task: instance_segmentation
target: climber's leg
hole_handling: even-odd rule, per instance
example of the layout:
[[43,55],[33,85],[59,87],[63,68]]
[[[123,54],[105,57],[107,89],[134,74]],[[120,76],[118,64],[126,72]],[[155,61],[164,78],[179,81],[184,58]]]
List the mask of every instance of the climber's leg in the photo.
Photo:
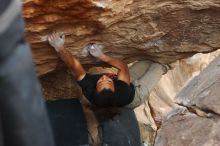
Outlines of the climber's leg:
[[131,81],[132,82],[135,80],[139,79],[148,69],[151,64],[152,63],[154,62],[147,60],[143,60],[145,61],[141,61],[135,62],[130,68],[129,66],[129,70]]
[[133,108],[134,108],[142,104],[147,98],[152,90],[156,85],[157,84],[161,77],[167,70],[165,66],[158,63],[151,63],[150,67],[148,69],[144,74],[143,76],[138,79],[133,81],[133,83],[135,87],[135,95],[134,99],[131,104],[130,104],[126,107]]

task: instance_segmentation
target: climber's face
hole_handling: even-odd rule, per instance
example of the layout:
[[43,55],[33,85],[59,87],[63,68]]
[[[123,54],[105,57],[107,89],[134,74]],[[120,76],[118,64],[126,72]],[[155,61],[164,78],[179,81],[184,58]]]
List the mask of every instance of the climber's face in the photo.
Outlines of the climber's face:
[[99,79],[96,84],[96,89],[97,93],[101,92],[103,89],[107,89],[113,91],[114,93],[115,90],[114,83],[112,79],[105,75],[102,75]]

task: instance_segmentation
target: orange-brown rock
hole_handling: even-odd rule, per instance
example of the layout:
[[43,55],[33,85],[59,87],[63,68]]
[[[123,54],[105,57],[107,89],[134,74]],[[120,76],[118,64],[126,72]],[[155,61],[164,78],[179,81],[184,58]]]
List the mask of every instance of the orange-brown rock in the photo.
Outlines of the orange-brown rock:
[[131,62],[135,60],[148,59],[164,63],[169,63],[179,59],[188,57],[198,52],[209,52],[220,48],[220,0],[184,0],[180,1],[166,0],[95,0],[27,0],[23,0],[23,13],[26,23],[27,38],[31,45],[33,50],[34,61],[37,66],[38,75],[42,75],[54,70],[61,64],[55,52],[47,42],[47,37],[50,32],[55,31],[63,31],[66,35],[66,41],[65,48],[69,50],[74,55],[85,65],[100,64],[91,57],[85,57],[81,54],[82,48],[92,42],[102,42],[106,47],[105,52],[116,57],[119,57],[127,62]]

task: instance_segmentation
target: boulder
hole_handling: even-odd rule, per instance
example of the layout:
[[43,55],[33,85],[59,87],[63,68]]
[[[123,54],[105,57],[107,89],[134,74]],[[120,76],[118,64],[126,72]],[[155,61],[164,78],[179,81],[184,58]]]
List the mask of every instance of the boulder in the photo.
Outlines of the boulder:
[[193,0],[171,1],[165,0],[161,1],[149,0],[108,0],[104,1],[98,0],[76,0],[72,1],[66,0],[55,0],[51,1],[37,0],[23,0],[23,15],[26,21],[26,25],[27,39],[31,44],[33,51],[34,61],[37,67],[38,74],[42,75],[59,68],[61,63],[53,48],[49,46],[47,40],[48,34],[54,31],[63,32],[66,36],[65,48],[78,58],[82,64],[89,67],[101,63],[90,56],[85,55],[82,48],[86,47],[90,43],[101,43],[106,46],[104,51],[110,55],[117,57],[128,63],[137,60],[149,59],[157,62],[166,63],[170,63],[182,58],[186,58],[198,52],[210,52],[220,48],[220,24],[220,2],[217,0]]
[[158,132],[155,142],[154,146],[196,146],[200,145],[207,146],[218,146],[220,142],[219,132],[220,124],[219,117],[211,118],[204,118],[188,112],[184,115],[176,115],[171,118],[163,123],[161,128]]
[[155,146],[167,145],[172,146],[178,145],[179,146],[195,146],[199,145],[216,146],[220,143],[219,133],[218,129],[220,128],[219,115],[219,107],[218,109],[219,101],[219,83],[220,77],[219,79],[220,71],[219,69],[220,65],[220,55],[215,60],[210,63],[200,74],[192,79],[177,95],[174,99],[177,104],[185,107],[188,109],[183,112],[173,111],[168,115],[162,124],[161,128],[158,132],[155,143]]

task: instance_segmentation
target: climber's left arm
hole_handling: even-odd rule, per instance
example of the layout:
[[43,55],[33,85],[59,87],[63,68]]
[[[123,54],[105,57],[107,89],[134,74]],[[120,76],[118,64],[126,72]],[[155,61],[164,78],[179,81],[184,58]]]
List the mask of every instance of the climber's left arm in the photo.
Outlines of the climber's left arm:
[[78,81],[83,79],[86,74],[86,72],[81,64],[68,50],[64,49],[65,36],[60,33],[51,33],[53,34],[49,35],[48,40],[51,46],[53,46],[58,54],[61,58],[74,73],[75,77]]

